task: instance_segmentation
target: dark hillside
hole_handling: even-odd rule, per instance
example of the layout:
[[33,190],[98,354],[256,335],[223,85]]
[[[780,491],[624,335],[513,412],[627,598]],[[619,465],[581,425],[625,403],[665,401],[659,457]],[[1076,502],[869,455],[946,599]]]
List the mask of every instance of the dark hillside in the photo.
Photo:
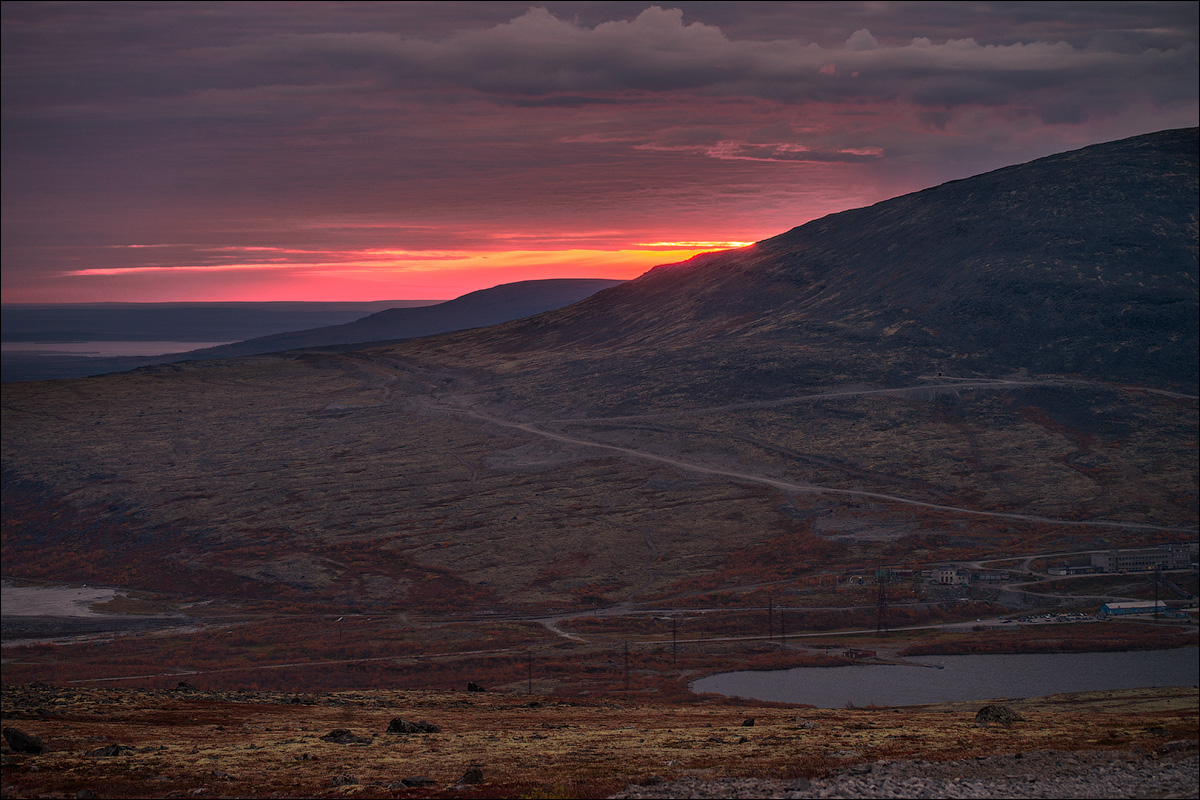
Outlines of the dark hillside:
[[[579,636],[539,626],[493,627],[507,615],[622,604],[615,612],[731,605],[758,622],[774,601],[795,608],[797,629],[872,625],[877,596],[844,594],[848,578],[881,568],[998,560],[1003,567],[1117,547],[1195,541],[1197,517],[1197,131],[1164,132],[1051,157],[821,219],[754,246],[666,266],[562,309],[495,326],[394,343],[183,362],[88,379],[5,385],[3,407],[3,547],[5,575],[277,604],[288,616],[275,662],[297,663],[295,648],[321,637],[296,633],[301,604],[320,604],[331,627],[344,611],[378,618],[417,653],[435,654],[456,635],[466,651],[514,655],[528,640],[552,641],[568,659],[580,641],[653,634],[651,616],[578,623]],[[906,595],[906,621],[973,621],[1001,610],[959,605],[957,594]],[[1098,605],[1098,599],[983,588],[971,598],[1012,607]],[[213,648],[239,662],[262,654],[255,633],[221,634]],[[401,315],[390,311],[364,321],[353,338],[420,336],[382,324]],[[745,631],[694,619],[688,637],[726,636]],[[370,659],[391,657],[394,639],[371,639]],[[1143,588],[1110,587],[1116,596],[1145,597]],[[455,628],[473,613],[485,628]],[[454,305],[407,310],[406,318]],[[314,345],[275,340],[273,349]]]
[[611,292],[557,312],[456,340],[482,353],[570,348],[584,361],[620,352],[623,376],[636,382],[658,380],[666,369],[704,376],[704,384],[720,394],[762,393],[831,381],[900,379],[931,370],[994,377],[1024,368],[1033,374],[1066,374],[1195,392],[1197,384],[1197,129],[1151,134],[1044,158],[820,219],[747,248],[699,256],[687,262],[659,267]]

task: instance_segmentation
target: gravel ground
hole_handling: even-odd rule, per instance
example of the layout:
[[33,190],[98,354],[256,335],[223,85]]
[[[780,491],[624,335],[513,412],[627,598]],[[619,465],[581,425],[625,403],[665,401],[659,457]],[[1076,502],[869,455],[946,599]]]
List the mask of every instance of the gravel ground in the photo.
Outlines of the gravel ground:
[[1200,750],[1195,741],[1171,742],[1152,752],[1104,751],[1079,752],[1039,751],[948,762],[910,761],[884,761],[855,765],[823,779],[778,781],[757,779],[704,780],[699,778],[631,786],[613,798],[1097,798],[1196,798],[1200,792]]

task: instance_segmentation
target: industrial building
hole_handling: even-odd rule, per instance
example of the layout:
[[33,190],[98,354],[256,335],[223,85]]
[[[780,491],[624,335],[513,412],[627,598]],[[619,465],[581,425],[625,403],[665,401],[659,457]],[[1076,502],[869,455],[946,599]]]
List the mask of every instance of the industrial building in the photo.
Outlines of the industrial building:
[[1171,609],[1162,601],[1132,601],[1130,602],[1117,602],[1104,604],[1099,611],[1099,616],[1119,616],[1133,614],[1163,613]]
[[1146,548],[1119,550],[1112,550],[1092,554],[1091,558],[1093,566],[1104,572],[1135,571],[1145,571],[1157,569],[1184,569],[1190,566],[1193,557],[1187,548],[1175,545],[1164,545],[1154,548]]

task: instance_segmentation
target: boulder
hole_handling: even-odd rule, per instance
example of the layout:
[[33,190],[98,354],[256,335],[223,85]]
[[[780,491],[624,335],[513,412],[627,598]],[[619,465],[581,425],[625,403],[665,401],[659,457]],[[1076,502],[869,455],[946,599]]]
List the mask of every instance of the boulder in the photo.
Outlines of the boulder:
[[15,753],[31,754],[35,755],[44,753],[47,749],[39,737],[26,733],[15,727],[4,727],[2,731],[3,738],[8,744],[10,749]]
[[1014,722],[1025,721],[1023,717],[1009,707],[1001,705],[988,705],[981,708],[975,716],[975,723],[980,727],[986,727],[991,724],[1009,725]]
[[436,785],[436,780],[423,776],[412,776],[401,779],[401,784],[406,787],[413,788],[417,788],[428,787]]
[[460,784],[469,785],[474,785],[483,783],[484,779],[482,771],[479,767],[471,767],[465,771],[459,782]]
[[478,684],[473,682],[468,682],[467,687],[467,692],[486,692],[485,688]]
[[356,735],[346,729],[336,729],[319,738],[324,741],[340,744],[370,744],[372,740],[370,737],[364,737]]
[[395,717],[389,724],[386,733],[401,734],[428,733],[441,733],[440,727],[435,724],[424,721],[414,722]]

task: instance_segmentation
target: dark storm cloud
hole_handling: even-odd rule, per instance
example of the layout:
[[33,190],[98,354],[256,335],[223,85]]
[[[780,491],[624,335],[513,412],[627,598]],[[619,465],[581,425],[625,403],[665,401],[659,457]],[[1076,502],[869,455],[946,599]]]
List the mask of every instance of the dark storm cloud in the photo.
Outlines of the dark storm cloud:
[[1136,52],[1096,49],[1103,35],[1093,36],[1087,46],[1052,40],[983,45],[975,38],[936,41],[923,36],[904,43],[882,44],[866,27],[852,32],[838,45],[819,45],[802,38],[734,41],[716,26],[685,20],[682,10],[649,7],[630,20],[607,21],[591,28],[538,7],[490,28],[458,31],[433,41],[398,32],[290,33],[180,52],[180,91],[327,84],[408,91],[466,89],[501,98],[541,98],[528,102],[555,103],[554,96],[565,93],[564,106],[587,102],[590,92],[597,102],[613,103],[612,93],[694,93],[709,96],[759,97],[790,102],[858,102],[897,99],[926,107],[992,106],[1024,102],[1040,114],[1064,95],[1076,95],[1072,104],[1081,114],[1106,113],[1116,104],[1141,97],[1142,88],[1152,82],[1161,101],[1187,96],[1196,89],[1197,50],[1194,42]]
[[[379,9],[330,17],[295,6],[290,14],[270,13],[256,4],[243,13],[223,3],[153,13],[134,7],[99,4],[54,15],[48,8],[18,11],[6,7],[6,51],[5,91],[7,104],[95,102],[174,97],[203,101],[202,92],[270,87],[349,87],[407,91],[463,88],[504,97],[570,95],[563,103],[583,103],[591,92],[597,101],[612,102],[607,93],[685,91],[803,101],[841,102],[902,98],[927,106],[994,105],[1013,102],[1030,93],[1089,94],[1096,113],[1152,81],[1160,98],[1179,98],[1195,91],[1196,44],[1163,30],[1162,20],[1130,18],[1160,4],[1020,4],[912,4],[774,4],[770,16],[779,24],[774,37],[735,39],[716,25],[689,19],[681,9],[648,7],[627,18],[587,24],[543,8],[529,8],[505,22],[453,29],[454,10],[465,16],[480,7],[451,5],[435,28],[413,26],[403,13],[390,18]],[[1037,31],[1049,38],[991,43],[977,34],[991,21]],[[56,48],[78,41],[80,50],[52,64],[29,50],[39,41],[46,47],[52,34]],[[896,22],[923,34],[904,41],[877,31]],[[1174,4],[1158,10],[1186,29],[1185,15]],[[343,30],[313,32],[320,20],[337,20]],[[841,41],[828,41],[833,14],[842,28]],[[1120,33],[1110,30],[1117,22],[1140,26]],[[1170,47],[1142,47],[1138,39],[1160,41]],[[715,17],[719,3],[694,8]],[[947,30],[977,35],[936,39]],[[877,27],[845,30],[848,21]]]

